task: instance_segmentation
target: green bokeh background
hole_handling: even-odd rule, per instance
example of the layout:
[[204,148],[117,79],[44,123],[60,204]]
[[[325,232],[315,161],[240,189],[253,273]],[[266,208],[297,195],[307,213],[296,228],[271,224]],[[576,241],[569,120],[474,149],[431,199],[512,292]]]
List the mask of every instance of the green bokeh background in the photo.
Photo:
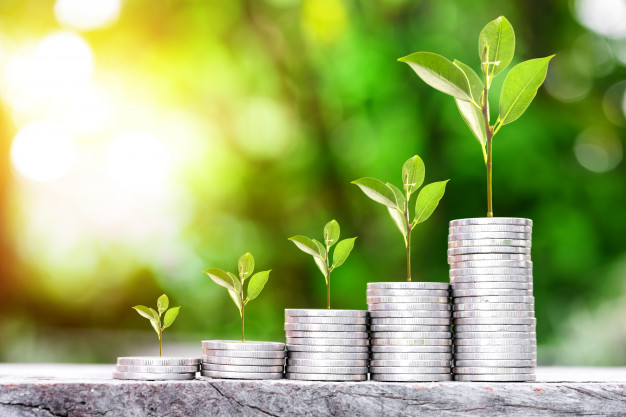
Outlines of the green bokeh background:
[[[259,269],[273,269],[264,293],[248,306],[246,334],[253,340],[284,340],[283,309],[325,307],[325,282],[310,257],[297,250],[286,238],[300,233],[320,240],[324,223],[334,218],[342,225],[342,237],[359,236],[351,257],[332,276],[332,307],[364,310],[366,282],[403,280],[405,256],[402,239],[383,208],[367,199],[350,181],[368,175],[399,184],[401,163],[416,153],[426,162],[426,182],[450,179],[445,197],[431,219],[417,227],[413,237],[413,279],[447,282],[447,225],[453,219],[486,215],[485,169],[480,147],[463,122],[452,99],[427,87],[398,57],[417,51],[430,51],[461,60],[478,70],[477,37],[483,25],[504,14],[515,27],[517,42],[515,62],[556,53],[546,81],[528,111],[517,122],[503,127],[494,142],[494,215],[531,218],[534,222],[533,242],[534,280],[540,364],[626,365],[626,222],[625,167],[621,161],[625,130],[626,39],[599,34],[580,24],[579,2],[554,1],[262,0],[125,0],[118,21],[105,28],[79,33],[93,49],[96,81],[118,86],[115,107],[132,106],[133,112],[119,115],[100,131],[79,137],[78,144],[104,154],[108,141],[121,127],[150,130],[181,156],[154,204],[138,193],[134,201],[145,202],[133,220],[148,225],[140,238],[128,240],[124,225],[112,223],[106,236],[64,212],[67,194],[57,193],[54,184],[34,185],[14,171],[9,157],[12,139],[21,126],[5,101],[1,123],[0,222],[0,361],[112,362],[116,356],[156,353],[159,345],[147,322],[129,307],[138,304],[153,305],[164,291],[175,305],[183,305],[177,322],[165,333],[164,354],[200,354],[200,339],[236,339],[240,333],[238,313],[225,291],[200,272],[209,266],[235,271],[238,256],[250,250]],[[13,45],[35,40],[61,28],[53,12],[54,1],[6,0],[0,3],[1,42]],[[93,183],[95,195],[71,194],[77,199],[116,200]],[[48,213],[42,227],[30,217],[35,213]],[[502,74],[493,84],[497,93],[504,78]],[[499,94],[490,96],[494,114]]]

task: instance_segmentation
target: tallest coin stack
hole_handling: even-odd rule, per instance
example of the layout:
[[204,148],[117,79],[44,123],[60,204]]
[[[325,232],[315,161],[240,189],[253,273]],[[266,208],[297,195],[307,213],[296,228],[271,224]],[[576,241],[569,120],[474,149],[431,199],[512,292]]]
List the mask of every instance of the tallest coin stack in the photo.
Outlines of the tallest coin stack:
[[457,381],[534,381],[536,362],[536,319],[534,313],[533,280],[531,254],[532,220],[516,218],[474,218],[470,219],[455,220],[450,223],[448,256],[453,304],[454,360],[453,372]]

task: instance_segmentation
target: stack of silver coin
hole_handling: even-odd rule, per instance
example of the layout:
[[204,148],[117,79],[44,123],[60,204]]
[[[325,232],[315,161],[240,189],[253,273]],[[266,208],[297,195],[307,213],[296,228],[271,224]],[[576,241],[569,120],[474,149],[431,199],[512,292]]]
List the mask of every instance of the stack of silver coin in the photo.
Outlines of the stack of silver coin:
[[201,376],[212,378],[257,380],[268,379],[283,379],[285,355],[285,347],[284,343],[219,340],[202,341],[203,352],[201,368]]
[[199,358],[156,357],[118,357],[117,362],[116,369],[113,373],[113,379],[134,380],[158,381],[165,380],[194,380],[199,369],[200,362]]
[[448,258],[453,301],[454,335],[454,378],[459,381],[534,381],[536,362],[536,320],[534,312],[533,281],[531,254],[532,220],[519,218],[475,218],[450,221]]
[[367,283],[367,300],[371,323],[370,327],[371,347],[370,376],[372,380],[381,381],[410,382],[451,381],[452,344],[449,284],[429,282]]
[[367,381],[369,358],[369,338],[367,330],[368,319],[367,311],[357,310],[285,309],[285,326],[287,345],[287,355],[286,378],[294,380],[321,381]]

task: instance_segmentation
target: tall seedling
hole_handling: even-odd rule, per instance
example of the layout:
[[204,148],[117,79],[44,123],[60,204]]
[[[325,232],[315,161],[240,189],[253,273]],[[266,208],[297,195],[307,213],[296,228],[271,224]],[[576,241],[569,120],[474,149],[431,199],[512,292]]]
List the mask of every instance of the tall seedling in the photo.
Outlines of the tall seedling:
[[[159,343],[159,351],[161,357],[162,355],[162,335],[164,330],[172,325],[178,315],[180,307],[173,307],[168,310],[169,304],[169,300],[166,294],[162,294],[157,300],[157,310],[141,305],[134,306],[133,308],[143,317],[149,320],[158,337]],[[162,324],[161,317],[165,313]]]

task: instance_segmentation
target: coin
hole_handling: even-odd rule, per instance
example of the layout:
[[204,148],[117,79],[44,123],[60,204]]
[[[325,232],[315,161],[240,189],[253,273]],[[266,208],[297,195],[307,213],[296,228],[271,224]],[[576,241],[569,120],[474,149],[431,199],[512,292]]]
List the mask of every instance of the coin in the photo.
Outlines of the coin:
[[[533,282],[503,281],[492,281],[486,282],[458,282],[452,283],[452,295],[457,291],[479,291],[483,290],[487,291],[498,290],[523,290],[532,291],[533,287]],[[463,277],[467,279],[472,277]],[[532,280],[532,277],[527,277],[531,280]],[[485,276],[489,278],[493,276]]]
[[305,359],[291,358],[287,360],[287,364],[291,366],[309,366],[332,367],[365,367],[369,366],[369,360],[334,360],[328,359],[324,360],[314,359]]
[[498,345],[488,345],[480,346],[472,345],[474,346],[466,345],[455,345],[455,356],[459,353],[514,353],[518,352],[525,353],[536,353],[536,345],[532,344],[526,344],[522,345],[512,345],[508,346]]
[[452,333],[449,330],[444,332],[420,332],[402,331],[372,332],[371,335],[372,339],[390,338],[395,339],[403,338],[410,339],[437,339],[435,338],[447,339],[452,337]]
[[313,338],[336,339],[366,339],[370,336],[368,332],[358,332],[354,331],[340,332],[323,332],[301,331],[292,331],[288,330],[285,335],[289,338]]
[[525,374],[534,373],[535,370],[534,367],[456,367],[452,369],[455,374],[489,374],[493,375],[498,374]]
[[203,356],[203,362],[204,364],[208,363],[230,365],[247,366],[276,366],[284,364],[284,357],[279,359],[251,358],[223,357],[225,356]]
[[451,339],[401,339],[381,338],[379,339],[371,339],[371,345],[374,346],[438,346],[448,346],[452,345]]
[[534,303],[534,296],[471,296],[469,297],[456,297],[452,302],[456,304],[487,303]]
[[[453,280],[452,277],[469,276],[499,275],[497,281],[513,280],[526,281],[521,279],[509,278],[511,276],[517,276],[521,275],[532,279],[532,268],[497,267],[489,268],[481,267],[479,268],[469,268],[451,269],[450,271],[451,282],[455,281],[458,282],[463,282],[463,280]],[[465,282],[474,282],[478,280],[474,279]]]
[[372,318],[450,318],[450,310],[382,310],[378,311],[370,311]]
[[448,239],[449,242],[463,240],[498,239],[532,240],[532,235],[529,233],[501,232],[473,232],[471,233],[461,233],[449,234]]
[[370,366],[375,368],[386,367],[446,367],[451,368],[451,360],[372,360],[370,362]]
[[450,366],[438,367],[380,367],[370,366],[370,374],[409,374],[413,373],[418,374],[449,374],[451,370]]
[[287,349],[288,351],[311,352],[334,352],[338,353],[357,352],[368,352],[369,348],[368,346],[348,346],[326,345],[288,344]]
[[154,366],[173,366],[196,365],[200,365],[200,358],[189,358],[167,357],[120,357],[116,359],[118,365]]
[[403,326],[407,325],[422,326],[449,326],[452,322],[452,321],[449,315],[447,317],[441,318],[415,317],[400,317],[396,318],[390,317],[372,317],[371,322],[371,326],[382,325],[388,325]]
[[355,374],[367,374],[368,370],[368,366],[351,366],[347,367],[327,366],[293,366],[289,365],[285,368],[287,373],[314,374],[342,374],[346,375]]
[[377,311],[393,311],[412,310],[433,311],[448,311],[451,309],[450,304],[438,303],[382,303],[378,304],[368,304],[368,308],[370,312]]
[[152,381],[163,380],[190,380],[195,379],[195,373],[154,373],[150,372],[146,373],[132,372],[121,372],[113,371],[113,379],[134,380],[143,380],[147,381],[154,380]]
[[453,290],[452,293],[453,298],[470,297],[501,296],[505,296],[512,297],[510,296],[523,297],[532,297],[532,290],[506,289],[480,289],[478,290]]
[[455,326],[458,325],[536,325],[536,318],[532,317],[517,317],[519,318],[511,317],[483,317],[481,318],[457,318],[454,320]]
[[453,264],[464,262],[483,261],[531,261],[531,255],[520,254],[498,253],[493,254],[484,253],[482,254],[471,254],[448,256],[448,263]]
[[480,261],[474,261],[458,262],[450,263],[450,269],[466,269],[471,268],[475,269],[488,268],[523,268],[528,270],[532,270],[533,265],[532,261],[504,260],[484,260]]
[[470,285],[483,285],[481,286],[493,285],[493,289],[499,286],[503,287],[517,285],[530,285],[532,288],[533,277],[531,272],[523,275],[500,275],[496,274],[484,275],[451,275],[450,280],[452,284],[456,289],[459,284]]
[[367,290],[376,289],[414,289],[437,290],[449,290],[449,284],[440,282],[377,282],[375,283],[367,283]]
[[291,351],[288,355],[288,359],[318,360],[348,361],[352,361],[369,360],[369,352],[305,352]]
[[475,225],[453,226],[449,227],[449,234],[454,235],[466,233],[487,233],[500,232],[519,233],[523,233],[532,234],[532,226],[510,225],[506,225]]
[[346,317],[319,317],[291,316],[285,316],[285,323],[306,324],[313,324],[336,325],[367,325],[367,318],[365,317],[356,318]]
[[534,307],[534,303],[480,303],[464,304],[461,303],[453,305],[453,311],[457,312],[462,311],[500,311],[504,310],[509,311],[532,311]]
[[488,382],[531,382],[536,381],[536,376],[533,374],[513,374],[505,375],[499,374],[491,375],[481,374],[483,375],[476,374],[468,375],[464,374],[462,375],[455,375],[455,380],[458,381]]
[[477,310],[455,311],[452,313],[454,318],[503,318],[507,317],[512,318],[534,318],[534,312],[532,309],[527,311],[513,310],[494,310],[490,311],[486,310]]
[[245,358],[264,358],[269,359],[284,358],[285,354],[284,350],[276,351],[240,351],[232,350],[210,349],[203,348],[203,353],[205,356],[220,357]]
[[484,217],[482,218],[474,218],[458,219],[450,221],[450,227],[462,226],[471,225],[494,225],[498,224],[507,225],[513,225],[532,226],[534,222],[530,219],[511,217]]
[[371,380],[375,381],[384,382],[429,382],[452,381],[452,374],[412,374],[371,374]]
[[464,346],[488,346],[492,347],[501,346],[515,346],[519,345],[524,346],[528,346],[532,347],[536,346],[536,339],[529,337],[527,338],[484,338],[480,339],[476,338],[459,339],[455,339],[454,345],[456,348],[460,348]]
[[361,310],[348,310],[326,309],[285,309],[285,316],[300,317],[350,317],[367,318],[367,311]]
[[234,350],[241,351],[283,351],[285,347],[284,343],[270,342],[258,342],[248,341],[244,342],[224,340],[209,340],[205,341],[202,341],[202,347],[209,349]]
[[409,345],[405,346],[395,345],[371,345],[371,353],[452,353],[452,346],[450,345],[445,346],[429,345]]
[[441,290],[410,289],[370,289],[366,290],[366,297],[411,297],[415,296],[420,297],[449,297],[449,289]]
[[536,360],[521,360],[516,360],[455,360],[455,366],[460,367],[525,367],[532,367],[536,366]]
[[522,338],[535,339],[536,337],[534,331],[530,332],[467,332],[459,331],[455,329],[455,333],[454,338],[458,340],[459,339],[486,339],[490,338],[495,339],[518,339]]
[[455,353],[455,362],[458,361],[509,361],[524,360],[536,362],[537,358],[536,353],[532,352],[525,352],[527,353],[519,352],[503,352],[501,353]]
[[498,325],[455,325],[454,328],[455,333],[482,332],[533,332],[536,330],[536,326],[532,325],[515,325],[502,324]]
[[289,331],[333,332],[363,332],[367,331],[367,325],[338,325],[316,324],[285,323],[284,330]]
[[321,338],[309,338],[303,337],[299,338],[293,337],[286,337],[287,344],[293,345],[322,346],[363,346],[367,347],[369,344],[369,339],[349,339],[345,338],[341,339]]
[[517,254],[530,255],[532,250],[528,247],[514,246],[461,246],[463,247],[448,248],[447,253],[448,257],[452,256],[474,254]]
[[159,365],[155,366],[124,365],[116,365],[116,371],[124,373],[196,373],[199,369],[198,365],[190,365],[168,366]]
[[437,326],[415,325],[370,325],[370,332],[449,332],[451,328],[450,325],[444,326]]
[[371,296],[373,297],[368,296],[366,300],[368,304],[389,303],[441,303],[448,304],[450,300],[449,294],[444,297],[416,296]]
[[212,371],[201,371],[201,376],[216,379],[237,379],[252,380],[273,379],[271,380],[279,379],[283,379],[284,375],[282,372],[274,373],[263,373],[241,372]]
[[444,353],[428,352],[421,353],[415,352],[375,352],[371,354],[371,361],[377,360],[388,362],[401,362],[405,361],[416,362],[427,362],[431,361],[448,362],[452,361],[452,353],[448,352]]
[[367,380],[367,374],[346,374],[342,375],[338,374],[308,374],[290,373],[286,373],[285,378],[291,380],[318,381],[363,381]]
[[529,248],[533,245],[531,240],[517,239],[463,239],[461,240],[448,241],[448,248],[478,247],[490,247],[494,246],[513,247],[520,247]]
[[284,367],[283,365],[265,366],[253,366],[233,365],[215,364],[211,363],[207,363],[202,365],[201,371],[217,371],[236,372],[269,373],[274,373],[283,372]]

